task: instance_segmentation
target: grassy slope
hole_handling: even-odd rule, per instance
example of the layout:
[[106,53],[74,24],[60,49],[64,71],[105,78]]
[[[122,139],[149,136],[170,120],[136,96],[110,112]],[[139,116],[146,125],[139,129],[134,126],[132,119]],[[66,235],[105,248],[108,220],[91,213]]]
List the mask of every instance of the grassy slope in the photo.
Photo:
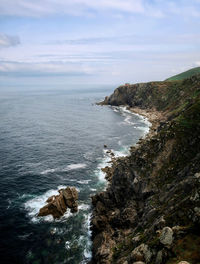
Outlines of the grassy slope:
[[193,68],[189,70],[179,74],[171,77],[167,79],[166,80],[166,81],[181,80],[188,78],[192,76],[200,73],[200,67],[195,67],[197,68]]

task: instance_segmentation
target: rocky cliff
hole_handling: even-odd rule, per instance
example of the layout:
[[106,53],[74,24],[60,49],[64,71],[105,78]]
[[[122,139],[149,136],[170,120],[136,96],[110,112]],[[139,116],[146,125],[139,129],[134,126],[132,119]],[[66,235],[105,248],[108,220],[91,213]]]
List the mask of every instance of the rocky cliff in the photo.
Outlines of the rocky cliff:
[[150,111],[157,111],[165,117],[162,121],[146,139],[140,140],[136,146],[131,147],[131,154],[126,157],[115,159],[111,168],[106,168],[108,183],[106,191],[99,193],[92,198],[93,209],[92,222],[93,256],[92,263],[102,263],[106,264],[113,263],[125,264],[140,263],[170,264],[186,261],[192,264],[200,264],[200,141],[200,74],[182,81],[160,82],[145,83],[118,87],[111,96],[106,98],[101,104],[120,105],[126,105],[130,107],[137,107]]

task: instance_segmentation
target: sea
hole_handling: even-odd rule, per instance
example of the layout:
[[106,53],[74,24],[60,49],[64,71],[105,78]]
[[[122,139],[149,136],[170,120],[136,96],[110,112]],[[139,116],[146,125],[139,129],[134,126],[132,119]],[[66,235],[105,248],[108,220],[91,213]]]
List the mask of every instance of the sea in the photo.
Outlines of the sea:
[[[106,166],[110,166],[111,157],[107,151],[112,150],[116,157],[129,155],[129,147],[134,144],[149,131],[149,124],[146,119],[138,115],[133,114],[124,107],[99,106],[95,103],[102,100],[105,96],[110,94],[113,90],[96,89],[86,90],[74,90],[16,91],[0,93],[0,264],[7,264],[79,264],[87,263],[91,257],[91,241],[90,220],[92,211],[91,204],[91,196],[105,189],[107,185],[104,174],[101,169]],[[58,220],[54,220],[51,216],[41,217],[37,216],[40,208],[44,206],[48,197],[58,194],[58,190],[69,186],[76,186],[79,196],[79,211],[73,215],[68,211]]]

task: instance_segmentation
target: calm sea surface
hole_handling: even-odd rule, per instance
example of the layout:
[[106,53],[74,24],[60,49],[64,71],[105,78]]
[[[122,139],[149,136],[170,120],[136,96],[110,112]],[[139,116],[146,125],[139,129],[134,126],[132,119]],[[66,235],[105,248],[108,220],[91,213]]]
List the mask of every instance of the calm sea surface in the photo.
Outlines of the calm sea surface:
[[[73,264],[86,263],[91,254],[90,230],[89,230],[91,210],[90,196],[105,188],[106,184],[101,168],[107,165],[110,159],[104,148],[104,143],[118,156],[128,154],[129,146],[135,144],[138,140],[148,129],[148,124],[142,118],[132,114],[124,108],[99,107],[94,103],[101,100],[109,93],[104,91],[53,91],[31,92],[13,92],[0,94],[0,263],[5,264],[25,263],[38,264],[58,264],[69,263]],[[67,186],[75,186],[79,192],[79,212],[73,215],[68,212],[59,220],[53,220],[50,216],[43,218],[37,217],[38,210],[44,205],[47,198],[53,194],[57,194],[57,190]]]

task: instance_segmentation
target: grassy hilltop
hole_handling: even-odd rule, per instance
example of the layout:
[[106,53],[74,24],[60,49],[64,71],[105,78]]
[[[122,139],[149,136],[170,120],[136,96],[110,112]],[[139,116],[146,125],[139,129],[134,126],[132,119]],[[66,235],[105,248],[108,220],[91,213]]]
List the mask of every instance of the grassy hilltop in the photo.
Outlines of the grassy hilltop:
[[171,77],[167,79],[166,80],[166,81],[181,80],[185,79],[197,74],[200,74],[200,67],[195,67],[197,68],[193,68],[189,70],[184,72]]

